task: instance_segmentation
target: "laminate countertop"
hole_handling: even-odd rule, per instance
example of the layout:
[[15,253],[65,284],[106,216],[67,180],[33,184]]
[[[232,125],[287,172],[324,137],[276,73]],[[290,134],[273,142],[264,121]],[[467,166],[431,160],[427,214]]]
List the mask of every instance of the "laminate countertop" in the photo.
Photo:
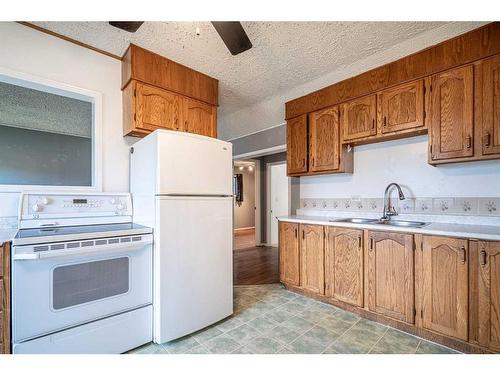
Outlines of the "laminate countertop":
[[12,240],[15,236],[18,230],[16,229],[0,229],[0,245],[6,242],[12,241]]
[[[381,230],[385,231],[424,234],[482,240],[500,241],[500,226],[462,224],[448,223],[432,223],[420,228],[401,227],[379,224],[360,224],[340,222],[334,221],[345,219],[345,217],[306,216],[302,215],[293,215],[289,216],[278,217],[278,221],[306,224],[311,224],[340,227],[362,229]],[[394,220],[398,220],[396,217]]]

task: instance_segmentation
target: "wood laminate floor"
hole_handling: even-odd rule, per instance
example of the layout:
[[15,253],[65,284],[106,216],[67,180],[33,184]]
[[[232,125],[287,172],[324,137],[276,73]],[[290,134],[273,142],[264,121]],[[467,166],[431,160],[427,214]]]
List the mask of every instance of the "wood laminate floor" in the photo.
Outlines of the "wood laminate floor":
[[254,248],[242,249],[233,251],[233,277],[234,285],[252,285],[276,283],[279,282],[278,252],[278,248],[274,247],[252,247]]

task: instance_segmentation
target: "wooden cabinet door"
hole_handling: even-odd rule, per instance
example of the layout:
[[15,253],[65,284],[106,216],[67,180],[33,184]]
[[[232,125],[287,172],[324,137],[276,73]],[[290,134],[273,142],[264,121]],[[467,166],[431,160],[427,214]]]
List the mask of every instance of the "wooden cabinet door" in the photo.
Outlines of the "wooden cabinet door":
[[368,306],[370,310],[409,323],[414,323],[414,267],[413,236],[409,234],[369,231],[368,238]]
[[300,263],[299,240],[298,236],[299,224],[294,223],[280,222],[279,225],[279,255],[280,281],[283,283],[298,286],[300,285]]
[[482,142],[483,148],[483,154],[487,155],[492,154],[500,154],[500,56],[499,56],[483,61],[483,130],[482,134],[483,138]]
[[136,127],[142,130],[151,131],[159,129],[165,129],[178,130],[180,125],[181,107],[181,101],[180,97],[167,91],[151,86],[137,82],[135,94],[136,98],[135,116]]
[[288,174],[295,174],[307,172],[308,141],[307,136],[307,115],[303,115],[287,121],[287,164]]
[[455,337],[464,340],[468,340],[468,240],[434,236],[423,236],[422,274],[422,293],[423,327],[441,333],[447,336]]
[[301,243],[300,250],[301,254],[300,275],[300,284],[303,289],[318,294],[324,294],[324,230],[323,226],[317,225],[304,225],[300,224],[301,236]]
[[500,242],[479,242],[479,281],[478,290],[479,312],[479,327],[478,342],[482,345],[496,351],[500,351]]
[[309,155],[309,170],[314,172],[335,170],[339,169],[340,163],[339,107],[338,106],[315,112],[310,114],[309,131],[310,140]]
[[188,132],[212,137],[216,137],[217,122],[216,121],[216,113],[217,107],[213,106],[188,98],[183,98],[183,111],[182,115],[183,119],[183,130]]
[[362,243],[363,231],[361,230],[344,228],[326,227],[325,260],[325,295],[329,296],[341,301],[361,307],[363,306],[363,256]]
[[431,147],[431,160],[436,160],[449,159],[473,156],[473,100],[473,66],[470,65],[432,76],[431,81],[430,137]]
[[377,109],[379,127],[382,133],[390,133],[410,129],[424,127],[424,80],[414,82],[389,89],[383,91],[378,94],[377,101],[378,111]]
[[375,122],[376,120],[376,95],[370,95],[350,101],[341,105],[341,125],[343,133],[342,140],[344,141],[354,140],[360,138],[376,135],[377,131]]

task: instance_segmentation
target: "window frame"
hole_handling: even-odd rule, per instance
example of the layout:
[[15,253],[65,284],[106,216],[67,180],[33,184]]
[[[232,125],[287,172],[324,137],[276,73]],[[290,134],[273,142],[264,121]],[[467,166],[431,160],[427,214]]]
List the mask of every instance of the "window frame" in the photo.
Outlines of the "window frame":
[[74,86],[45,78],[0,67],[0,81],[11,84],[77,99],[91,101],[93,110],[92,139],[92,182],[90,186],[22,185],[10,185],[0,184],[0,192],[13,192],[32,191],[36,192],[40,191],[45,192],[49,191],[58,192],[62,191],[91,192],[102,191],[102,93]]

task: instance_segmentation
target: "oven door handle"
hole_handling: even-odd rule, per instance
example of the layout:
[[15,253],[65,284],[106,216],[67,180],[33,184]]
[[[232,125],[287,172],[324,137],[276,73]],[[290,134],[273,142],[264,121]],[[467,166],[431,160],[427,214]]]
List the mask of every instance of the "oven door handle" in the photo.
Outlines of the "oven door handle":
[[146,246],[153,243],[152,239],[148,239],[130,243],[122,243],[110,245],[96,246],[89,247],[88,249],[82,249],[49,251],[34,253],[21,253],[13,255],[13,261],[36,260],[40,260],[61,258],[74,257],[79,257],[87,255],[99,253],[102,255],[118,251],[125,251],[127,252],[140,250]]

